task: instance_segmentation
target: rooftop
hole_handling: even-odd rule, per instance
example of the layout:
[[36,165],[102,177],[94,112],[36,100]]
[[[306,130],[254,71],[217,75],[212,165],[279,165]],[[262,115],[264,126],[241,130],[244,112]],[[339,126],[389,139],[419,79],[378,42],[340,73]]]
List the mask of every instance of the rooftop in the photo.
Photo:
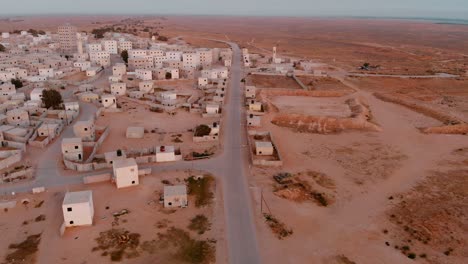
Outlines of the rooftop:
[[187,187],[184,185],[177,185],[175,186],[164,186],[164,196],[185,195],[186,193],[187,195]]
[[84,203],[92,201],[92,191],[90,190],[86,190],[88,191],[69,192],[66,193],[62,204],[65,205],[71,204]]

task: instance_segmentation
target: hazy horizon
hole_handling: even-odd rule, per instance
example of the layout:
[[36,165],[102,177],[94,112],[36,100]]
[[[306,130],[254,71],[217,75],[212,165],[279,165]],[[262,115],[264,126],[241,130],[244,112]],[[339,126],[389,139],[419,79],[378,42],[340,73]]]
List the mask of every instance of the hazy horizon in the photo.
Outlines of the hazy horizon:
[[220,3],[216,0],[181,0],[170,2],[143,0],[134,0],[130,2],[121,0],[106,1],[84,0],[79,1],[63,0],[16,0],[1,8],[0,16],[5,17],[16,16],[57,15],[192,15],[247,16],[288,16],[311,17],[350,17],[417,18],[462,19],[468,19],[468,0],[446,0],[442,2],[438,0],[394,0],[390,3],[386,0],[356,0],[352,1],[338,0],[330,0],[326,2],[315,0],[292,0],[288,1],[272,0],[259,0],[255,1],[241,0]]

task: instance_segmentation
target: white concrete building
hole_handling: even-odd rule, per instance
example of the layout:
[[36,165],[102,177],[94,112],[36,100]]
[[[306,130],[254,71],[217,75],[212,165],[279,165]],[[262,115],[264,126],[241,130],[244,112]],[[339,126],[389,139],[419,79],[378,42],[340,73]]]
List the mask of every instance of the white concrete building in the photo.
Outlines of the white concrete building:
[[143,81],[139,83],[139,91],[143,92],[144,93],[150,93],[154,92],[154,85],[153,81]]
[[106,40],[102,42],[104,49],[104,50],[110,54],[118,54],[118,45],[117,41],[113,40]]
[[91,62],[104,67],[110,66],[110,55],[108,52],[104,51],[99,51],[101,52],[90,52],[90,60]]
[[37,130],[37,135],[39,136],[48,137],[52,139],[56,137],[60,132],[60,128],[58,124],[54,123],[43,123]]
[[80,226],[88,226],[93,224],[94,210],[92,191],[87,190],[89,191],[69,192],[66,193],[62,204],[62,208],[64,220],[65,227]]
[[199,77],[198,80],[198,86],[199,88],[203,88],[207,86],[208,84],[208,78],[204,77]]
[[16,93],[16,89],[14,85],[13,84],[9,82],[5,82],[0,84],[0,95],[3,96],[10,96]]
[[42,68],[40,69],[39,70],[39,74],[40,76],[44,76],[48,78],[53,78],[55,76],[54,71],[54,69],[52,68]]
[[104,108],[117,108],[117,104],[115,95],[114,95],[105,94],[101,96],[101,102]]
[[156,162],[164,162],[175,161],[176,159],[175,154],[175,150],[174,146],[159,146],[157,147],[156,148]]
[[7,115],[7,120],[8,124],[16,126],[29,126],[30,124],[29,114],[26,110],[22,109],[15,109],[8,111],[6,115]]
[[112,83],[111,86],[111,94],[117,96],[125,95],[126,93],[126,83]]
[[82,121],[78,121],[74,124],[73,129],[75,136],[80,138],[84,141],[94,141],[95,139],[95,129],[94,120],[92,119],[90,120]]
[[42,94],[45,89],[46,88],[35,88],[31,91],[30,95],[30,99],[33,101],[42,101],[42,96],[43,98]]
[[81,71],[85,71],[89,68],[91,67],[91,62],[89,61],[76,61],[78,62],[74,62],[73,66],[77,68],[80,68]]
[[197,68],[200,64],[200,57],[198,53],[196,52],[186,52],[188,53],[183,53],[183,57],[182,59],[183,63],[183,67],[188,68]]
[[116,63],[113,67],[113,75],[116,76],[121,76],[125,75],[127,71],[126,66],[124,63]]
[[83,146],[81,138],[64,138],[61,145],[62,153],[64,159],[67,160],[80,162],[83,161]]
[[137,78],[144,81],[152,80],[152,72],[151,70],[143,69],[137,69],[135,70],[136,78]]
[[274,150],[273,146],[271,142],[255,141],[255,147],[256,155],[263,156],[273,155],[274,151]]
[[249,99],[254,99],[256,96],[256,87],[254,86],[245,86],[245,97]]
[[99,43],[91,43],[87,45],[87,47],[88,53],[97,52],[101,52],[102,50],[102,45]]
[[78,102],[65,102],[64,105],[66,111],[72,111],[79,112],[80,107]]
[[120,54],[123,50],[129,51],[132,50],[133,45],[131,41],[119,41],[118,46]]
[[86,75],[89,77],[93,77],[97,75],[97,74],[103,70],[102,67],[90,67],[86,69]]
[[205,112],[208,114],[218,114],[220,110],[220,109],[219,105],[215,104],[207,104],[205,108]]
[[175,186],[164,186],[164,197],[163,195],[164,203],[164,207],[187,207],[188,205],[187,192],[187,187],[184,185],[177,185]]
[[117,188],[122,188],[131,186],[135,186],[139,184],[138,171],[138,166],[134,158],[128,158],[126,159],[118,159],[113,162],[113,180],[115,181]]

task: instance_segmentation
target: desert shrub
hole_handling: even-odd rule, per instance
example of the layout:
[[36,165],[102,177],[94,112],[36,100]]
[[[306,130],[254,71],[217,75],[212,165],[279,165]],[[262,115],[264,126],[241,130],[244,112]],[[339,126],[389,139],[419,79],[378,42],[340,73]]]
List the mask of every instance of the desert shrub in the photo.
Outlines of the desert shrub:
[[191,230],[196,231],[199,233],[197,234],[202,234],[206,232],[209,228],[210,227],[210,223],[208,219],[205,215],[199,214],[190,220],[190,223],[188,227]]

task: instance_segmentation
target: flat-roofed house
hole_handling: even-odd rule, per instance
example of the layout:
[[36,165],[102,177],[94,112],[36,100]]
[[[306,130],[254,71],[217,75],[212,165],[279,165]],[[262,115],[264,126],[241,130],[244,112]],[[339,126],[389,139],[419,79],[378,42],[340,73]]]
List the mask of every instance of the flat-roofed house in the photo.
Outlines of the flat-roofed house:
[[95,139],[95,129],[94,120],[90,120],[82,121],[78,121],[74,124],[73,129],[75,136],[80,138],[84,141],[94,141]]
[[117,104],[115,95],[105,94],[101,96],[101,102],[104,108],[117,108]]
[[62,208],[65,226],[67,227],[78,226],[88,226],[93,224],[94,210],[92,191],[88,190],[89,191],[68,192],[66,193],[62,204]]
[[128,158],[126,159],[121,159],[113,161],[113,178],[116,184],[117,188],[122,188],[126,187],[135,186],[139,184],[138,171],[138,166],[134,158]]
[[176,159],[175,154],[175,150],[174,146],[159,146],[157,147],[156,148],[156,162],[164,162],[175,161]]
[[126,83],[112,83],[111,86],[111,94],[117,96],[125,95],[126,93]]
[[164,186],[164,207],[187,207],[188,203],[187,194],[187,187],[184,185],[177,185],[173,186]]
[[8,111],[6,115],[7,115],[7,119],[8,123],[9,124],[17,126],[29,126],[30,124],[29,114],[26,110],[22,109],[14,109],[9,111]]
[[273,155],[274,151],[273,145],[271,142],[261,141],[255,141],[255,145],[256,155],[263,156]]
[[83,146],[81,138],[64,138],[61,145],[63,158],[67,160],[79,162],[83,160]]

